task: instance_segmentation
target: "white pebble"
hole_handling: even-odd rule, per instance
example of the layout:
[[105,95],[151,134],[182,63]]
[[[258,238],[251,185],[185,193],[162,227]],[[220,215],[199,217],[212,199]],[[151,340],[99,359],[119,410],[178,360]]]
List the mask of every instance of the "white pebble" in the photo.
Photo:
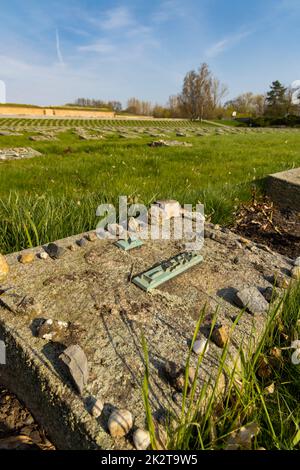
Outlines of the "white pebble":
[[203,338],[204,339],[196,340],[194,343],[193,347],[193,351],[198,355],[202,354],[204,351],[204,349],[206,353],[207,352],[209,348],[208,340]]
[[114,224],[109,224],[107,227],[108,232],[114,236],[118,237],[122,236],[125,232],[124,228],[120,225],[116,223],[112,223]]
[[45,251],[43,253],[42,251],[39,255],[40,259],[44,259],[44,260],[50,257],[49,256]]
[[90,397],[90,398],[87,403],[87,409],[88,411],[93,417],[98,418],[100,417],[104,407],[104,403],[99,399],[93,398],[95,397]]
[[127,410],[123,409],[115,409],[112,413],[109,418],[108,423],[108,428],[112,437],[123,437],[129,432],[133,425],[133,418],[131,412]]
[[137,450],[146,450],[149,446],[151,441],[149,432],[141,429],[137,429],[134,433],[133,437],[133,441],[135,446]]

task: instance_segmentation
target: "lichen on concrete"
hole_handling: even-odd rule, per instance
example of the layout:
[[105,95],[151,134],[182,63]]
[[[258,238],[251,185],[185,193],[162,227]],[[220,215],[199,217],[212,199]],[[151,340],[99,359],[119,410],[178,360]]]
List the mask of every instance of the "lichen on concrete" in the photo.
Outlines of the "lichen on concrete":
[[[15,291],[31,298],[41,307],[41,318],[52,319],[79,324],[81,327],[77,342],[86,354],[90,369],[87,387],[81,396],[77,393],[59,357],[66,346],[61,343],[48,342],[34,335],[36,316],[30,310],[17,313],[7,309],[0,296],[0,338],[7,343],[7,365],[0,367],[0,380],[9,386],[29,407],[45,428],[55,445],[60,448],[132,448],[132,439],[112,440],[107,431],[107,419],[113,408],[123,408],[131,411],[136,426],[145,429],[146,425],[141,386],[144,372],[144,355],[142,345],[142,335],[146,340],[149,351],[151,377],[150,400],[154,415],[164,411],[178,412],[179,407],[172,399],[173,388],[165,379],[163,372],[166,362],[172,360],[180,367],[185,365],[193,333],[202,308],[206,305],[207,315],[217,312],[217,322],[230,328],[240,311],[234,301],[236,291],[251,286],[263,289],[272,286],[265,273],[290,273],[291,260],[249,243],[240,242],[238,235],[209,226],[203,252],[204,262],[149,293],[141,290],[131,282],[133,276],[180,252],[180,243],[172,241],[147,241],[141,248],[126,252],[119,249],[109,240],[97,240],[73,251],[67,250],[61,259],[38,259],[29,265],[18,263],[19,252],[6,257],[11,270],[0,286],[2,295]],[[268,313],[256,315],[244,312],[230,338],[228,362],[235,359],[242,344],[246,351],[258,341],[264,329]],[[212,341],[200,369],[199,386],[216,376],[222,351]],[[91,396],[104,402],[103,414],[97,419],[88,413],[84,403]],[[59,245],[66,248],[77,241],[82,235],[59,241]],[[192,354],[191,365],[196,366],[197,356]],[[220,392],[226,381],[225,375],[220,383]],[[41,251],[40,247],[30,251],[37,254]]]

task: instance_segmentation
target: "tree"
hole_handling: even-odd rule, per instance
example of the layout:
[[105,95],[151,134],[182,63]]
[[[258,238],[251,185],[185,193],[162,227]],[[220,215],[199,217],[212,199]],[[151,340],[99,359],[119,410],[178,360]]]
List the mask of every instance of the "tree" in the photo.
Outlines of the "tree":
[[111,105],[110,107],[110,103],[116,103],[118,102],[114,102],[106,103],[105,101],[98,99],[83,98],[79,98],[75,100],[74,103],[70,103],[67,105],[72,106],[88,107],[103,108],[108,108],[106,107],[113,109]]
[[199,119],[213,117],[217,110],[221,106],[221,101],[227,93],[227,87],[219,82],[220,81],[212,75],[207,64],[203,63],[200,67],[197,72],[193,70],[187,73],[184,79],[182,91],[178,98],[179,100],[179,107],[186,118]]
[[180,97],[179,95],[171,95],[169,98],[167,105],[168,110],[169,108],[170,116],[173,118],[177,118],[182,116],[183,114]]
[[224,98],[228,93],[228,87],[224,84],[221,83],[218,79],[214,77],[212,80],[212,87],[211,91],[212,95],[212,99],[213,109],[220,108],[221,106],[222,101]]
[[110,101],[107,103],[108,107],[109,107],[115,112],[121,112],[122,110],[122,106],[121,102],[117,101]]
[[170,109],[164,106],[162,106],[158,104],[157,104],[153,107],[153,111],[152,113],[154,118],[169,118],[171,117],[171,113]]
[[270,90],[267,94],[266,101],[266,114],[277,116],[281,116],[287,113],[287,105],[288,99],[286,95],[287,89],[277,80],[271,83]]
[[230,113],[230,114],[234,111],[241,114],[254,117],[258,117],[264,115],[265,101],[265,95],[256,95],[251,92],[247,92],[240,95],[234,99],[229,101],[225,103],[225,107]]
[[127,107],[126,111],[133,114],[150,116],[152,114],[153,108],[152,104],[151,103],[146,101],[142,101],[134,97],[129,99],[127,103]]
[[212,77],[207,64],[203,63],[197,72],[193,70],[189,72],[185,76],[181,95],[180,96],[180,100],[182,108],[186,116],[192,119],[197,119],[207,117],[207,110],[212,107],[212,99],[211,95],[212,81]]

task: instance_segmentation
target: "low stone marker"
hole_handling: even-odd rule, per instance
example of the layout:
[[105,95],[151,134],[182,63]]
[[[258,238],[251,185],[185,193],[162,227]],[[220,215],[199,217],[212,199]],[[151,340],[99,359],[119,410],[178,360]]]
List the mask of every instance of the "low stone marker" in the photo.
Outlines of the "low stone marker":
[[266,187],[267,193],[273,201],[283,208],[288,208],[295,211],[300,211],[300,168],[290,170],[281,172],[269,175],[267,181],[267,185]]
[[[101,240],[87,234],[80,234],[56,242],[48,248],[49,257],[41,260],[42,246],[25,251],[34,253],[34,262],[24,265],[18,261],[22,253],[14,253],[1,258],[0,299],[0,340],[6,344],[6,365],[0,365],[0,382],[12,390],[31,410],[59,449],[111,449],[116,447],[115,439],[108,431],[108,420],[114,410],[127,410],[131,413],[135,428],[147,430],[145,409],[142,394],[145,365],[142,338],[144,337],[148,347],[150,380],[149,397],[154,418],[163,410],[178,414],[181,409],[183,373],[197,322],[203,308],[206,308],[204,321],[190,358],[189,381],[196,378],[198,387],[216,379],[224,345],[228,347],[226,370],[232,370],[232,365],[242,344],[247,354],[249,344],[255,346],[262,336],[268,318],[267,301],[260,297],[263,307],[259,316],[244,311],[232,330],[233,321],[242,313],[236,303],[236,293],[250,288],[259,294],[272,287],[271,277],[281,272],[287,273],[287,278],[293,282],[290,274],[296,261],[267,250],[251,242],[241,243],[239,235],[207,223],[205,229],[206,238],[201,254],[203,261],[147,293],[132,282],[134,277],[178,255],[182,250],[181,241],[175,240],[146,241],[138,250],[124,251],[115,246],[113,240]],[[91,396],[103,403],[98,410],[87,410],[86,401]],[[132,449],[133,442],[129,436],[118,438],[118,448]],[[218,383],[218,392],[223,393],[226,382],[225,368]],[[215,314],[217,330],[209,339],[209,326]],[[204,357],[197,378],[195,372],[200,353]],[[134,444],[138,447],[149,443],[143,435]],[[41,326],[46,319],[54,320],[43,325],[40,335],[36,334],[36,325]],[[171,360],[174,365],[167,378],[164,373]],[[81,248],[76,242],[84,237],[87,241]],[[70,376],[66,376],[66,368],[60,357],[68,364]],[[80,334],[71,335],[72,324]],[[243,298],[243,305],[250,305],[248,298]],[[68,378],[73,378],[78,391],[74,386]],[[131,429],[131,418],[125,431]],[[76,246],[75,252],[66,248]],[[61,328],[51,331],[53,325]]]
[[0,163],[5,161],[16,160],[31,158],[43,155],[41,153],[29,147],[25,147],[27,148],[5,148],[0,149]]

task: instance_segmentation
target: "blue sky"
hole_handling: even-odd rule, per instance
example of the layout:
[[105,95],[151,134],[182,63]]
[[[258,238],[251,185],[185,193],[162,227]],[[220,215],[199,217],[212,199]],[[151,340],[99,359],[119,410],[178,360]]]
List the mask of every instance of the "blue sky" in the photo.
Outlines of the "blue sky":
[[107,100],[116,99],[124,103],[132,96],[165,104],[169,95],[179,93],[184,75],[187,71],[207,62],[215,75],[229,87],[228,99],[246,91],[265,92],[272,80],[279,79],[287,85],[300,78],[300,0],[137,0],[119,1],[97,0],[1,0],[0,11],[0,80],[5,80],[7,91],[7,101],[40,104],[63,104],[82,96]]

